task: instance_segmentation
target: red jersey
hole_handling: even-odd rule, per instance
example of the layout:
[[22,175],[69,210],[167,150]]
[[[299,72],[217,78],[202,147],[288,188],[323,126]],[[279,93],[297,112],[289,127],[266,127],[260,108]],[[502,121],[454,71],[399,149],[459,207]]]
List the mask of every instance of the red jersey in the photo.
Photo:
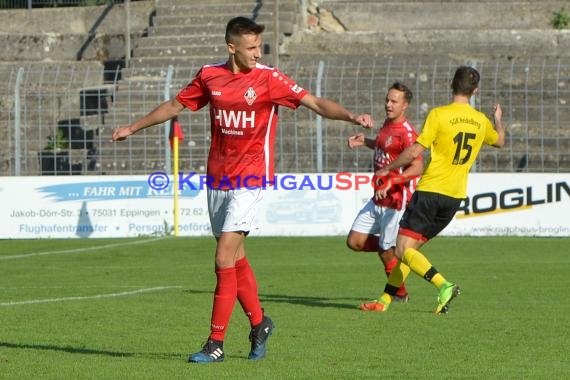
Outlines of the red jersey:
[[[377,171],[388,165],[396,159],[403,150],[415,142],[417,135],[412,125],[405,119],[401,122],[397,123],[393,123],[386,119],[382,127],[379,131],[375,141],[374,166],[374,170]],[[389,190],[386,198],[374,202],[378,205],[399,210],[406,206],[411,197],[413,191],[418,179],[413,179],[404,184],[397,184]],[[404,171],[401,167],[389,173],[391,175],[399,175]]]
[[213,178],[211,186],[217,189],[233,189],[244,187],[265,186],[274,179],[274,145],[279,105],[296,109],[307,92],[293,81],[276,69],[258,63],[256,67],[248,72],[232,73],[225,63],[203,66],[189,84],[179,92],[175,99],[194,112],[210,103],[211,134],[212,138],[208,157],[207,172],[209,178]]

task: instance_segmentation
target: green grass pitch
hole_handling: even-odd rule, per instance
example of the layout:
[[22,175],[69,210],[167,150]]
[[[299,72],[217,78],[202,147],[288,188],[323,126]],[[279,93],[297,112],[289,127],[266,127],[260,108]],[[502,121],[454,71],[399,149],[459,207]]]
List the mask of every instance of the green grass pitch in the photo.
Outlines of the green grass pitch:
[[459,283],[463,292],[451,305],[449,315],[435,317],[432,313],[437,297],[436,289],[412,273],[407,283],[411,298],[410,304],[394,304],[387,314],[359,312],[357,305],[378,296],[386,280],[376,254],[349,252],[342,237],[284,238],[249,237],[246,243],[249,259],[257,275],[262,304],[277,326],[268,344],[268,358],[259,362],[247,361],[249,324],[237,302],[225,342],[226,362],[207,365],[186,364],[187,355],[200,349],[208,334],[215,277],[213,271],[214,238],[198,238],[53,240],[0,240],[0,379],[364,379],[368,378],[415,379],[561,379],[569,377],[570,276],[570,239],[524,238],[436,238],[422,250],[449,280]]

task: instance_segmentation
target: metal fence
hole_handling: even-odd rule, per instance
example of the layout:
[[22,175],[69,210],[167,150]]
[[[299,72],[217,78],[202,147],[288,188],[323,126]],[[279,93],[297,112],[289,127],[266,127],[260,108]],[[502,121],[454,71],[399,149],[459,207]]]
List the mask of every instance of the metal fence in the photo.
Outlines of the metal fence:
[[[152,171],[170,168],[170,149],[167,138],[167,125],[146,129],[124,142],[110,143],[111,131],[118,125],[130,123],[148,112],[165,99],[175,95],[192,77],[199,66],[148,68],[135,66],[105,70],[101,64],[91,62],[51,63],[39,62],[20,67],[13,65],[0,66],[0,77],[7,85],[0,90],[0,175],[63,175],[148,174]],[[463,62],[476,66],[482,77],[479,94],[474,99],[473,105],[490,116],[494,102],[502,103],[508,144],[501,150],[484,148],[473,170],[485,172],[570,172],[570,62],[566,59],[540,59],[527,61]],[[380,127],[384,118],[384,100],[387,89],[396,79],[408,85],[415,95],[407,116],[419,132],[429,109],[451,101],[450,81],[459,62],[369,58],[328,57],[299,60],[282,57],[280,69],[309,91],[337,101],[353,111],[371,113]],[[281,108],[276,147],[276,172],[310,172],[367,171],[371,168],[371,152],[365,149],[349,150],[345,140],[359,129],[346,123],[323,119],[301,106],[297,111]],[[205,108],[197,112],[184,111],[180,119],[186,137],[180,147],[180,171],[204,173],[210,138],[209,114]]]

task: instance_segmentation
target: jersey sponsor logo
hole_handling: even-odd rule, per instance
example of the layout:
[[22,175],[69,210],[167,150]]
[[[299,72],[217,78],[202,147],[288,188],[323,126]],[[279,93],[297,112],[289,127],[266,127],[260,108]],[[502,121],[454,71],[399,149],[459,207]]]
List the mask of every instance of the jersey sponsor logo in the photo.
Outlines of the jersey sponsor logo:
[[243,131],[239,130],[229,129],[224,129],[222,128],[221,130],[222,134],[231,135],[241,136],[243,135]]
[[247,104],[251,106],[255,100],[257,96],[255,90],[251,87],[250,86],[244,95],[245,101],[246,99]]
[[222,91],[218,91],[214,90],[212,92],[212,96],[220,96],[222,95]]
[[457,218],[463,218],[490,214],[511,211],[517,211],[532,208],[533,206],[564,202],[570,199],[570,187],[568,183],[564,182],[547,183],[545,188],[541,187],[537,184],[531,184],[525,187],[517,187],[506,189],[501,191],[480,193],[469,196],[463,200],[458,211],[464,213],[457,215]]
[[291,87],[292,92],[299,94],[302,90],[303,92],[303,88],[301,87],[296,84],[292,86]]
[[390,154],[379,148],[376,148],[375,151],[374,159],[377,166],[381,168],[385,167],[391,163],[394,159],[392,158]]
[[462,117],[451,118],[450,123],[453,127],[457,124],[469,124],[474,126],[478,128],[478,129],[482,126],[479,122],[472,118]]
[[[238,129],[255,128],[255,111],[239,111],[233,110],[213,109],[216,124],[223,128],[231,128]],[[234,133],[225,133],[228,134],[236,134]]]

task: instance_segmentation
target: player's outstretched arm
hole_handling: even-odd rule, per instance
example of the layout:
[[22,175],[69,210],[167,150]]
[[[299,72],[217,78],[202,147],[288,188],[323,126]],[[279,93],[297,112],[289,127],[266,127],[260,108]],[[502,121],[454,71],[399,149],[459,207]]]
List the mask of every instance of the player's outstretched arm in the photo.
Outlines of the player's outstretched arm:
[[112,132],[112,141],[121,141],[125,139],[129,136],[141,130],[167,121],[178,115],[184,108],[184,106],[174,98],[161,104],[145,116],[129,125],[125,126],[120,126]]
[[375,140],[370,138],[365,137],[363,133],[359,133],[357,134],[352,136],[348,138],[347,143],[348,147],[352,149],[363,146],[365,146],[371,149],[375,149]]
[[504,146],[505,142],[505,131],[504,127],[502,123],[502,110],[500,104],[496,104],[493,111],[495,128],[498,134],[498,139],[496,143],[492,146],[500,148]]
[[349,111],[341,105],[331,100],[323,98],[317,97],[311,94],[308,94],[301,99],[301,104],[326,118],[336,120],[342,120],[356,124],[366,128],[374,128],[374,123],[372,117],[368,114],[357,115]]

